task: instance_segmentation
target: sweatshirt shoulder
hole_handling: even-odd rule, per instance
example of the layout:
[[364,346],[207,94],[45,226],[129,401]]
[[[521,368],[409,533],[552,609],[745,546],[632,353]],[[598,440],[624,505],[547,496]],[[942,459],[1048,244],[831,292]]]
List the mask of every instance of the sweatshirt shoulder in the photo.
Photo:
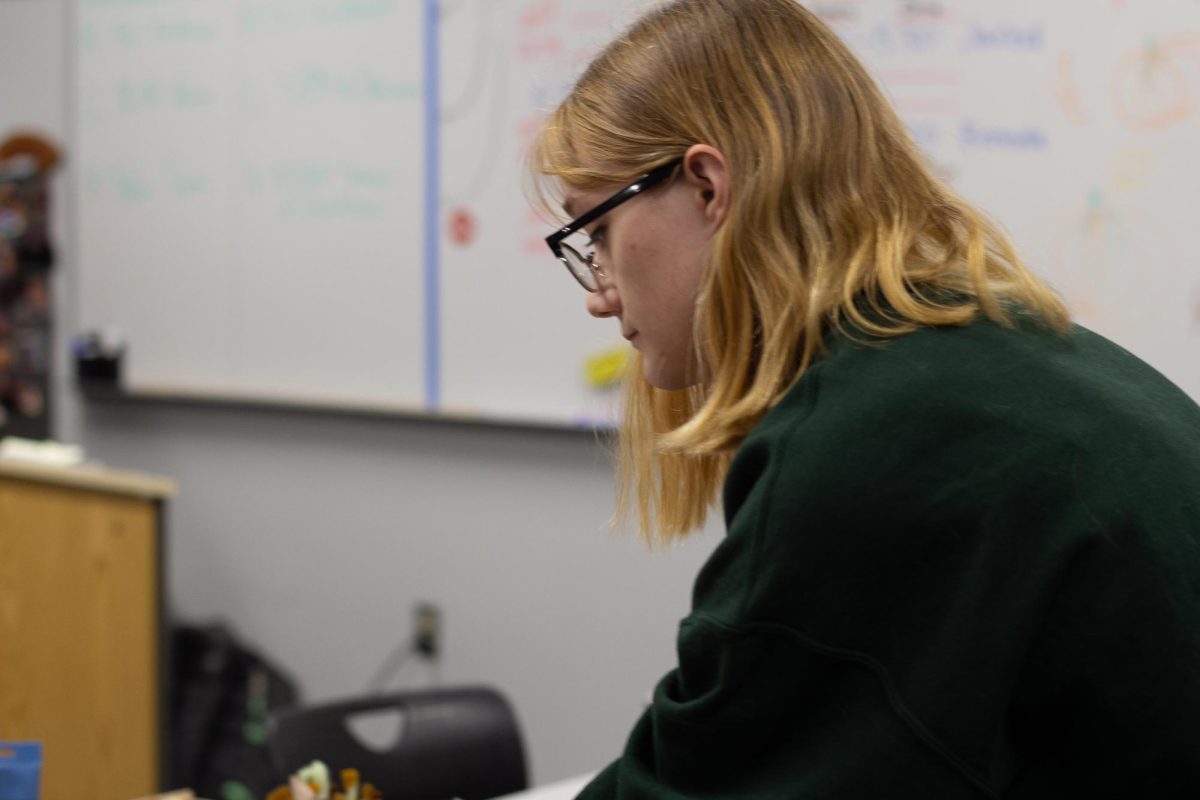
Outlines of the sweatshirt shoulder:
[[868,341],[839,336],[832,340],[829,354],[814,378],[819,385],[814,409],[832,424],[840,420],[849,426],[881,414],[898,424],[923,422],[938,427],[939,419],[971,417],[1003,427],[1028,426],[1045,434],[1092,436],[1113,430],[1186,439],[1200,445],[1200,407],[1162,374],[1132,354],[1098,334],[1079,326],[1060,334],[1027,323],[1012,329],[985,320],[961,327],[924,328],[892,339]]
[[1079,326],[1062,335],[1030,326],[1008,329],[984,320],[961,327],[925,328],[892,339],[868,341],[842,336],[831,338],[828,355],[810,368],[745,441],[731,468],[728,501],[736,502],[769,471],[844,494],[847,487],[910,485],[919,477],[927,481],[961,481],[968,475],[976,485],[992,480],[1013,484],[1028,480],[1075,483],[1093,472],[1093,486],[1114,482],[1143,487],[1150,476],[1178,487],[1200,485],[1200,407],[1159,372],[1117,345]]

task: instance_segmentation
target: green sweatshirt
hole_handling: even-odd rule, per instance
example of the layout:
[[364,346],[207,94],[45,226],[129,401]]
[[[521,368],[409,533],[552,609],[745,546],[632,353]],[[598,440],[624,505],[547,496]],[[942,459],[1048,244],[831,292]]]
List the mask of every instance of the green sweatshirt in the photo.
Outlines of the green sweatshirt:
[[1082,328],[1065,336],[980,322],[966,327],[925,329],[876,345],[840,338],[741,444],[722,494],[728,533],[697,577],[691,611],[678,633],[678,667],[662,680],[621,756],[584,789],[580,798],[789,798],[954,800],[958,798],[1200,798],[1200,408],[1159,373],[1116,345]]

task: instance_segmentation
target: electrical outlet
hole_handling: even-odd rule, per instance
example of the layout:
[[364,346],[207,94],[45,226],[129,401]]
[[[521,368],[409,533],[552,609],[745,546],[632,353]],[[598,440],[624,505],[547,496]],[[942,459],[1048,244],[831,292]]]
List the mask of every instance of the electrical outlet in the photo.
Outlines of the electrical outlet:
[[414,623],[413,646],[414,650],[429,659],[435,659],[439,656],[442,646],[441,613],[438,607],[429,603],[420,603],[415,607],[414,616]]

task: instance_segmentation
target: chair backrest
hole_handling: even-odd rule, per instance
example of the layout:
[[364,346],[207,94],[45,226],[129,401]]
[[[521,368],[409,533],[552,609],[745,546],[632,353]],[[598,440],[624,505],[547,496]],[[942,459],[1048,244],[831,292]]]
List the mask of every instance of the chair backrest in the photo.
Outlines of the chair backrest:
[[[335,777],[341,769],[352,767],[381,790],[386,800],[482,800],[528,788],[524,751],[515,715],[506,700],[495,690],[484,686],[406,691],[325,704],[280,709],[268,716],[267,744],[283,776],[318,758],[326,763]],[[349,728],[356,718],[388,711],[399,712],[401,724],[399,738],[384,750],[368,745]]]

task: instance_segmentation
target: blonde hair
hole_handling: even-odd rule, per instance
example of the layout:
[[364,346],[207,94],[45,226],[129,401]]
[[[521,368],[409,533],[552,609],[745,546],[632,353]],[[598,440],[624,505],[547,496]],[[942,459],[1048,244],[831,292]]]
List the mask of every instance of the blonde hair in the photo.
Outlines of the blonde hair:
[[595,58],[543,128],[532,150],[530,167],[543,208],[551,208],[550,194],[563,183],[584,189],[621,183],[680,156],[694,143],[712,144],[726,156],[730,181],[728,217],[714,238],[697,299],[694,342],[706,379],[691,390],[662,391],[647,384],[635,355],[626,380],[624,419],[618,453],[618,517],[636,510],[643,534],[651,541],[670,541],[701,525],[715,500],[734,448],[820,355],[830,330],[855,331],[870,337],[892,337],[926,326],[965,325],[981,315],[1011,328],[1015,313],[1031,316],[1055,331],[1070,327],[1063,302],[1025,267],[1002,231],[933,176],[895,113],[855,56],[820,20],[793,0],[675,0],[650,11]]

